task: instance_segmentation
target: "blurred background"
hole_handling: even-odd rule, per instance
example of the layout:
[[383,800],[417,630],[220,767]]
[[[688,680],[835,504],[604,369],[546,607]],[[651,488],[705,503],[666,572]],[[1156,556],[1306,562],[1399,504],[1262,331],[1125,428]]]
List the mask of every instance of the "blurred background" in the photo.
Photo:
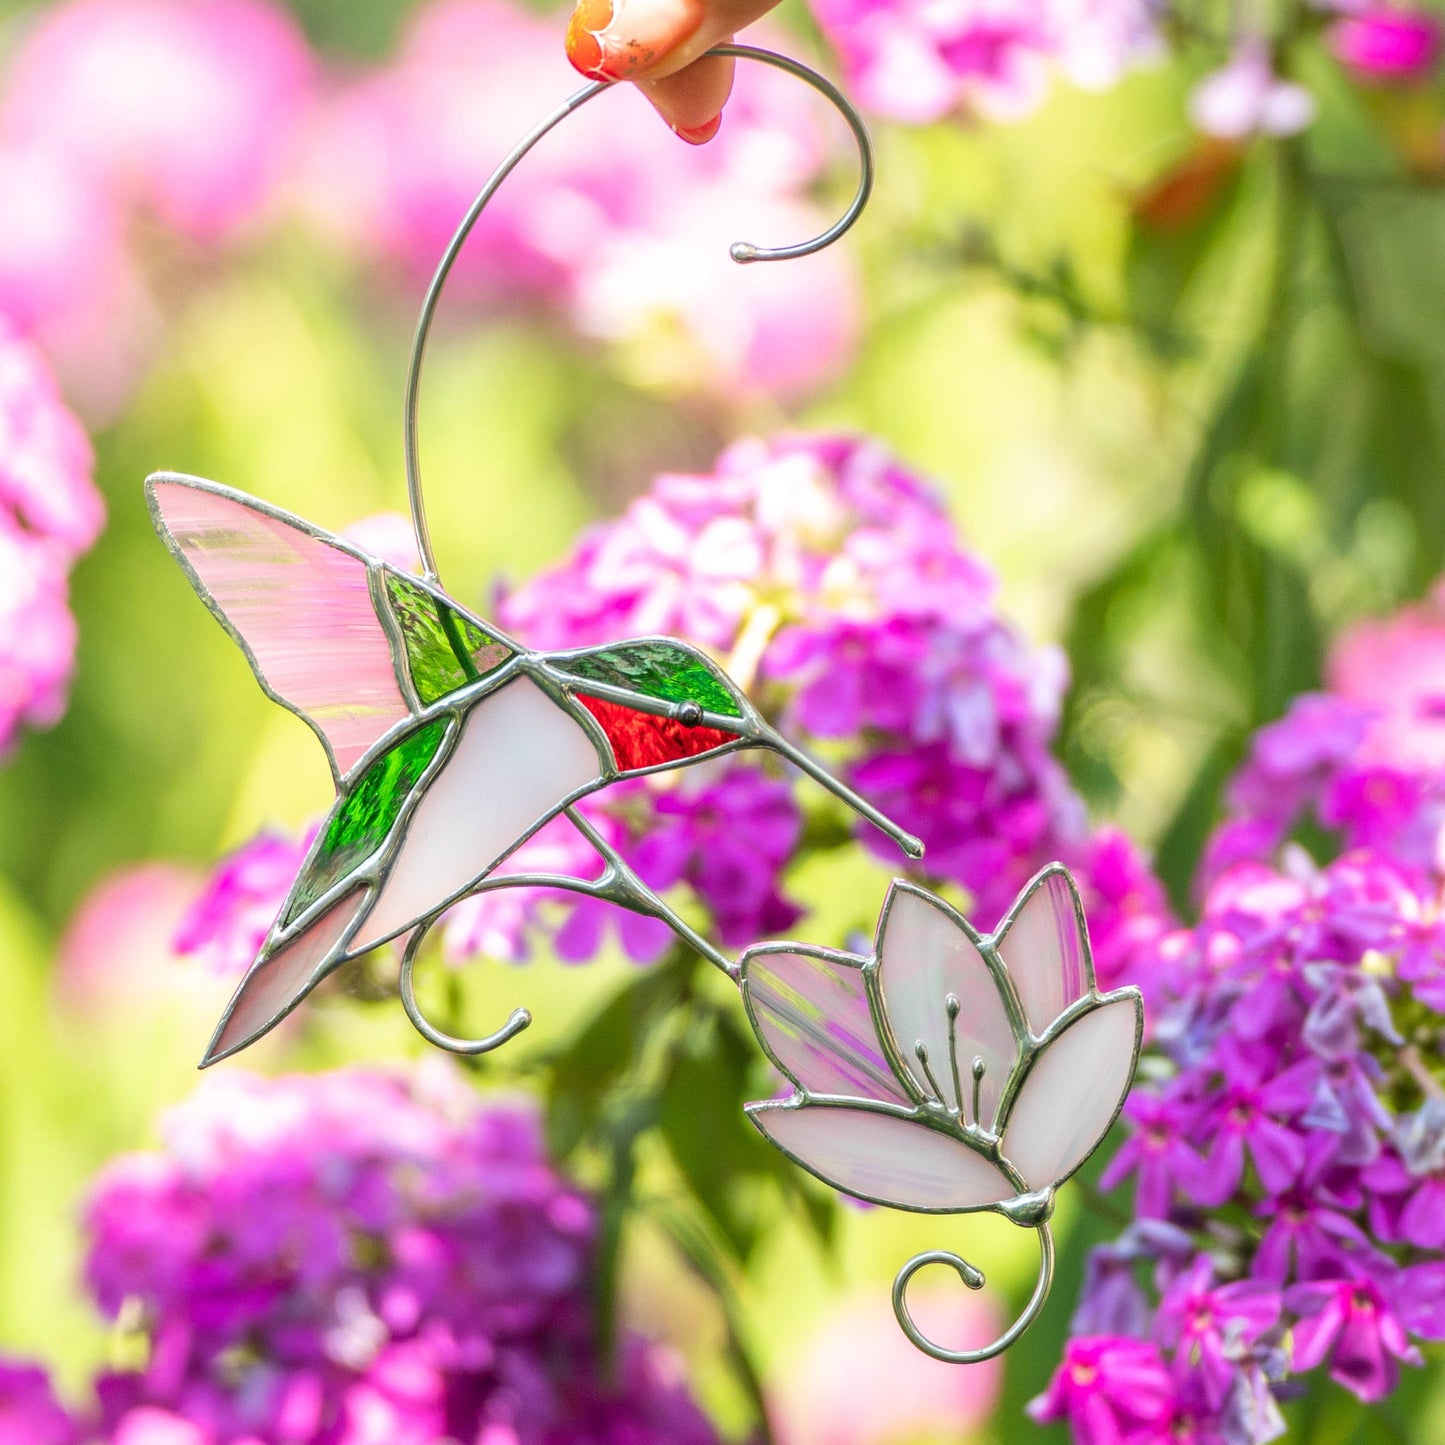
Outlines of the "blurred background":
[[[991,1280],[980,1296],[941,1283],[938,1332],[980,1341],[1032,1285],[1033,1245],[1006,1226],[839,1205],[821,1189],[783,1181],[736,1105],[778,1090],[722,984],[610,934],[554,947],[541,912],[452,936],[429,988],[451,1018],[482,1028],[525,1001],[538,1019],[516,1050],[442,1080],[394,999],[394,960],[350,980],[219,1074],[335,1072],[398,1065],[396,1138],[363,1138],[362,1105],[224,1081],[198,1101],[195,1060],[293,871],[331,787],[316,739],[258,687],[155,538],[140,489],[163,468],[219,479],[409,564],[400,398],[412,325],[428,275],[468,201],[512,142],[577,83],[561,51],[565,14],[516,0],[0,0],[0,1353],[44,1364],[67,1418],[19,1365],[0,1377],[0,1439],[206,1445],[232,1440],[767,1438],[801,1445],[1068,1437],[1020,1411],[1048,1383],[1063,1346],[1086,1246],[1129,1217],[1125,1203],[1060,1202],[1069,1261],[1049,1316],[1001,1368],[951,1369],[916,1355],[887,1307],[892,1273],[907,1253],[968,1240]],[[1190,892],[1226,781],[1260,727],[1321,681],[1339,631],[1425,594],[1445,560],[1445,93],[1435,12],[1142,0],[790,1],[745,39],[788,51],[839,77],[867,114],[877,143],[877,193],[856,230],[817,258],[766,268],[732,266],[733,240],[780,244],[815,234],[841,212],[857,176],[842,120],[798,83],[742,66],[718,140],[694,150],[628,89],[603,97],[548,139],[503,188],[444,301],[422,395],[421,445],[444,585],[539,646],[599,640],[554,600],[578,587],[577,538],[636,512],[659,474],[753,474],[727,447],[819,432],[874,438],[908,474],[926,478],[955,528],[957,556],[998,579],[971,592],[1023,704],[1049,824],[944,871],[957,899],[991,927],[1019,881],[1054,853],[1109,833],[1152,875],[1131,894],[1155,937],[1198,900]],[[583,1375],[634,1331],[653,1343],[615,1434],[598,1424],[423,1423],[400,1384],[381,1413],[323,1427],[292,1402],[249,1432],[157,1375],[166,1346],[130,1264],[164,1294],[147,1175],[101,1174],[119,1155],[184,1161],[228,1238],[275,1194],[221,1196],[228,1167],[216,1131],[300,1116],[380,1156],[458,1113],[529,1097],[533,1167],[585,1201]],[[729,946],[776,934],[838,946],[871,934],[877,899],[900,865],[808,802],[777,851],[789,908],[747,917]],[[1438,1439],[1445,1399],[1432,1370],[1410,1372],[1419,1407],[1386,1427],[1335,1387],[1298,1439]],[[761,676],[823,746],[854,726],[811,721],[783,662]],[[677,1117],[650,1115],[659,1037],[694,1061],[666,1078]],[[675,867],[693,905],[717,919],[722,890]],[[695,1021],[677,1035],[670,969]],[[736,637],[698,636],[737,663]]]

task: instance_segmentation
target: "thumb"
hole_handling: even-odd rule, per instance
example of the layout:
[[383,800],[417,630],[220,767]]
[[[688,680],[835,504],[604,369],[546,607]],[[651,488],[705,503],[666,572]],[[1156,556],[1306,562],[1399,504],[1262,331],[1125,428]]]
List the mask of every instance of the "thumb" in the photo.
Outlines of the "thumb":
[[731,88],[733,65],[731,58],[705,57],[705,52],[774,7],[778,0],[581,0],[567,27],[567,55],[576,69],[593,80],[636,80],[666,121],[685,138],[697,142],[710,138]]
[[681,69],[659,78],[640,77],[637,84],[665,121],[678,136],[692,144],[701,144],[712,138],[719,128],[722,109],[731,92],[735,66],[734,58],[704,55]]

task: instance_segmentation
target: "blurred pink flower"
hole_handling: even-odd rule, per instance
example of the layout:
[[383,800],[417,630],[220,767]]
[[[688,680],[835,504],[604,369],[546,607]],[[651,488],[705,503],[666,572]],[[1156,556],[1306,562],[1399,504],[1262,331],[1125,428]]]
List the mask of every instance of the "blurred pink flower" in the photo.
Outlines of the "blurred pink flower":
[[1344,630],[1333,644],[1325,667],[1330,691],[1373,711],[1376,717],[1356,751],[1360,762],[1412,770],[1445,768],[1445,584],[1438,584],[1432,596],[1421,604],[1405,608],[1388,618],[1363,620]]
[[911,123],[933,122],[957,110],[973,110],[990,120],[1015,120],[1033,112],[1045,97],[1056,72],[1081,85],[1100,89],[1117,81],[1128,68],[1159,49],[1150,5],[1141,0],[900,0],[813,0],[812,8],[829,39],[840,53],[849,82],[863,106],[890,118]]
[[[919,1351],[901,1334],[884,1293],[869,1291],[832,1312],[785,1370],[777,1372],[773,1388],[781,1445],[887,1445],[927,1434],[954,1440],[971,1432],[987,1419],[997,1401],[1003,1376],[998,1359],[964,1369],[933,1360]],[[980,1347],[998,1334],[998,1319],[986,1300],[963,1289],[918,1292],[916,1314],[926,1321],[925,1332],[958,1348]]]
[[49,727],[63,715],[74,664],[76,628],[68,606],[68,573],[73,562],[94,543],[104,523],[104,506],[92,482],[93,456],[86,433],[61,400],[53,378],[37,349],[19,337],[0,316],[0,752],[9,747],[21,725]]
[[199,241],[216,241],[256,216],[272,195],[288,144],[311,94],[311,61],[302,33],[284,8],[267,0],[71,0],[45,11],[15,57],[0,122],[5,134],[54,153],[103,191],[152,212],[163,223]]
[[73,668],[77,630],[68,606],[68,569],[49,544],[35,542],[0,514],[0,755],[12,745],[21,726],[49,728],[64,715]]
[[211,1436],[198,1425],[187,1421],[181,1415],[157,1407],[144,1405],[128,1410],[116,1424],[112,1437],[112,1445],[210,1445]]
[[0,213],[6,220],[0,231],[0,311],[26,335],[44,329],[81,330],[87,317],[115,321],[121,297],[127,289],[129,266],[115,204],[52,151],[36,145],[20,145],[8,137],[0,140]]
[[[769,244],[812,236],[830,220],[804,198],[827,159],[820,103],[793,79],[761,67],[743,65],[720,137],[702,150],[681,144],[631,88],[622,87],[542,143],[500,189],[467,245],[453,283],[462,294],[496,305],[547,307],[592,337],[616,344],[674,336],[649,379],[675,389],[696,385],[725,393],[796,393],[824,381],[851,349],[856,327],[856,283],[848,258],[840,252],[785,268],[738,268],[725,253],[735,238]],[[298,202],[319,230],[368,261],[400,264],[418,280],[427,276],[491,170],[551,104],[577,89],[558,41],[561,23],[503,0],[438,0],[418,12],[396,58],[388,66],[339,90],[317,115],[296,176]]]
[[1314,98],[1303,86],[1280,79],[1263,42],[1247,38],[1241,42],[1226,66],[1202,79],[1190,99],[1190,114],[1195,125],[1204,133],[1226,140],[1243,140],[1254,134],[1281,136],[1299,133],[1313,121],[1316,109]]
[[[724,385],[730,395],[791,396],[807,391],[840,371],[856,347],[860,325],[857,289],[847,252],[835,249],[785,265],[736,266],[726,250],[730,239],[750,239],[766,245],[809,238],[819,228],[817,212],[798,202],[761,193],[741,182],[720,182],[704,190],[689,186],[644,232],[616,232],[576,278],[576,320],[582,332],[611,342],[645,341],[651,382],[686,380],[701,392]],[[733,236],[719,232],[719,217],[725,217]]]
[[412,523],[407,517],[397,512],[382,512],[359,520],[343,529],[341,535],[347,540],[403,571],[419,573],[421,569]]
[[1431,12],[1374,5],[1354,13],[1339,21],[1329,32],[1329,43],[1334,55],[1359,81],[1383,83],[1423,79],[1435,66],[1441,51],[1442,25],[1439,18]]
[[277,833],[263,832],[224,859],[177,928],[173,945],[177,955],[197,958],[209,969],[228,976],[238,976],[251,964],[295,877],[314,833],[314,829],[296,841]]
[[99,883],[88,895],[68,925],[57,954],[54,982],[60,1003],[79,1014],[100,1017],[128,1005],[144,1005],[177,990],[193,991],[198,971],[180,964],[172,944],[179,924],[199,892],[204,876],[195,870],[168,863],[147,863],[124,869]]
[[81,1438],[78,1425],[60,1404],[46,1371],[39,1366],[0,1356],[0,1445],[73,1445]]

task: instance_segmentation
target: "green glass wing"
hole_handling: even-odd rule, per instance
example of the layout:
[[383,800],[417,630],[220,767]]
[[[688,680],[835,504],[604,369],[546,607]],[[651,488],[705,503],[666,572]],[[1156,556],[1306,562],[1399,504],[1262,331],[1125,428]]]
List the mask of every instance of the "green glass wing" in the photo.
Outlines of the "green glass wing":
[[684,644],[658,639],[622,643],[599,648],[571,657],[555,659],[556,668],[580,680],[600,682],[627,689],[655,699],[672,702],[695,702],[707,711],[724,716],[740,718],[744,716],[740,698],[732,684],[700,653]]
[[402,807],[435,756],[449,723],[441,717],[410,732],[370,764],[334,807],[310,864],[295,885],[281,923],[286,926],[376,852],[392,831]]
[[499,667],[513,656],[512,650],[439,597],[407,577],[388,569],[385,574],[387,598],[406,647],[408,669],[420,704],[426,706]]

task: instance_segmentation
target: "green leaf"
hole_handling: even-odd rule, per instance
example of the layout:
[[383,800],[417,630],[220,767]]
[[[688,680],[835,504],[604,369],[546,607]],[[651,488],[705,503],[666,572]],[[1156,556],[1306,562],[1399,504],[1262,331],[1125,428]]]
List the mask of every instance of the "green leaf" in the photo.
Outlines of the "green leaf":
[[611,1093],[638,1068],[655,1029],[682,1000],[697,961],[690,951],[677,950],[656,966],[640,974],[611,998],[550,1061],[550,1075],[547,1093],[547,1133],[553,1156],[564,1160],[596,1132]]
[[744,1023],[731,1013],[718,1013],[690,1034],[690,1047],[678,1057],[665,1081],[660,1119],[661,1134],[683,1180],[741,1263],[748,1259],[770,1221],[777,1197],[799,1200],[814,1234],[826,1245],[832,1238],[837,1211],[830,1195],[805,1187],[803,1174],[761,1136],[747,1118],[743,1105],[766,1090],[758,1086],[757,1043]]

